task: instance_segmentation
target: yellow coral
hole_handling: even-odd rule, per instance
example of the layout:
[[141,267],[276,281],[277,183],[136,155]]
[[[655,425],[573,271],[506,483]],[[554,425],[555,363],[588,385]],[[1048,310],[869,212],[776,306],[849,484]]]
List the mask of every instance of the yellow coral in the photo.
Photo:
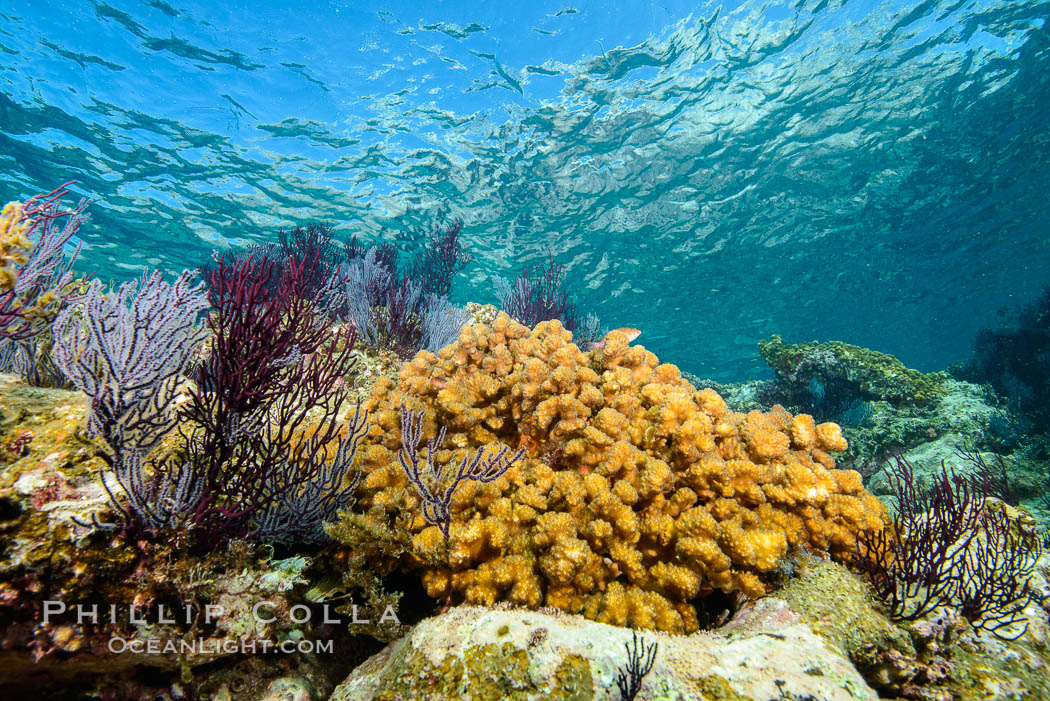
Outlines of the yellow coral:
[[30,226],[30,222],[25,218],[23,203],[12,202],[5,205],[0,215],[0,291],[6,292],[12,289],[17,279],[17,269],[27,261],[27,252],[31,249],[32,244],[25,235]]
[[[735,414],[713,390],[693,388],[673,365],[663,364],[619,330],[608,333],[600,349],[583,353],[558,321],[543,322],[530,330],[501,313],[490,325],[464,326],[456,343],[435,355],[423,352],[404,366],[399,382],[379,381],[366,403],[374,417],[361,464],[367,475],[358,490],[358,509],[411,535],[412,552],[403,556],[405,566],[420,569],[428,594],[487,604],[502,600],[530,606],[553,606],[615,624],[688,633],[699,627],[693,602],[716,588],[757,597],[765,592],[768,575],[793,547],[806,546],[840,556],[852,553],[858,533],[882,528],[883,506],[863,489],[857,472],[836,470],[830,453],[846,449],[839,427],[775,407],[768,413]],[[452,502],[451,541],[446,553],[438,530],[418,516],[418,502],[398,465],[398,406],[427,409],[423,440],[435,436],[439,424],[449,428],[445,462],[460,458],[480,445],[497,442],[528,451],[516,468],[494,483],[461,487]]]
[[841,452],[847,449],[847,443],[842,435],[840,425],[829,422],[817,425],[815,428],[817,447],[824,451],[831,452]]

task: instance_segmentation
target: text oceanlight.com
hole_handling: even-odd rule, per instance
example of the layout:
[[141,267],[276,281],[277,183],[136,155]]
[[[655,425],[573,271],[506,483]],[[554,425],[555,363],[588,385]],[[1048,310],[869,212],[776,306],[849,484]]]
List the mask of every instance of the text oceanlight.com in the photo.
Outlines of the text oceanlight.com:
[[249,655],[275,653],[291,654],[296,652],[309,654],[320,653],[331,653],[333,649],[333,641],[289,640],[278,642],[267,640],[225,640],[203,639],[190,640],[130,639],[115,637],[108,642],[109,653],[118,654],[126,653],[155,655],[166,654],[238,654]]

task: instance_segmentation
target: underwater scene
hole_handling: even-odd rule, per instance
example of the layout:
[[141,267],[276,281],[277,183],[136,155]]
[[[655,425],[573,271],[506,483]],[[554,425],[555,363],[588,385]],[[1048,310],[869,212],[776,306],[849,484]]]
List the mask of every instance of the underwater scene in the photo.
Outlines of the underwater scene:
[[934,701],[1050,698],[1050,0],[827,0],[439,2],[410,1],[0,0],[0,689],[9,699],[203,701],[591,701]]

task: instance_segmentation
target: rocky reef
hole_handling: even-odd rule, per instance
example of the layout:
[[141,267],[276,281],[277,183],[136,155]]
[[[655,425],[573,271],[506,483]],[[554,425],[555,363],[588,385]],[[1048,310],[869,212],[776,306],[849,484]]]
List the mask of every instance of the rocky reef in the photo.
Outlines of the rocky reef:
[[[833,457],[848,447],[837,425],[781,408],[732,410],[712,387],[697,387],[619,331],[609,333],[601,347],[583,352],[557,321],[526,328],[489,308],[473,308],[477,321],[437,355],[423,351],[399,369],[387,355],[362,353],[357,376],[346,379],[372,414],[354,468],[361,473],[354,504],[327,528],[338,539],[307,547],[279,547],[239,540],[211,552],[193,552],[177,533],[161,540],[99,530],[89,517],[110,507],[102,481],[110,479],[98,445],[84,433],[89,401],[79,392],[31,387],[15,376],[0,375],[0,628],[0,687],[19,695],[40,688],[42,698],[291,699],[624,699],[616,684],[629,666],[632,635],[653,647],[653,667],[638,677],[637,699],[916,699],[1039,698],[1050,695],[1047,617],[1049,555],[1034,567],[1023,615],[1028,626],[1015,641],[973,629],[953,610],[943,607],[914,622],[894,621],[863,578],[848,569],[859,536],[884,529],[889,514],[853,471],[837,469]],[[451,494],[448,541],[425,515],[402,464],[401,408],[423,412],[423,443],[446,427],[446,441],[433,457],[435,464],[454,466],[480,449],[488,456],[501,445],[523,452],[520,460],[492,482],[465,481]],[[971,397],[972,410],[955,412],[953,436],[981,424],[986,405],[948,379],[945,393],[925,407],[903,406],[898,411],[933,411],[957,397]],[[102,603],[99,620],[77,619],[76,603]],[[1031,527],[1025,511],[1010,507],[1011,521]],[[398,615],[388,624],[376,620],[388,604]],[[67,605],[44,620],[46,601]],[[201,612],[219,606],[223,614],[208,621]],[[144,647],[113,651],[113,640]],[[261,644],[291,646],[264,653]]]
[[[990,635],[973,633],[945,610],[928,620],[902,626],[888,619],[872,599],[864,582],[842,565],[804,555],[792,561],[792,575],[784,587],[741,609],[721,627],[687,636],[650,632],[643,639],[658,646],[654,664],[635,698],[641,700],[875,699],[880,698],[943,701],[998,698],[1044,698],[1050,691],[1045,611],[1032,611],[1031,631],[1019,641],[1002,641]],[[339,701],[391,701],[395,699],[621,699],[614,682],[628,663],[631,639],[627,631],[554,610],[527,611],[499,605],[491,607],[460,606],[424,621],[354,670],[330,697]],[[1050,557],[1040,561],[1039,586],[1045,587]]]
[[[315,696],[326,693],[358,658],[372,651],[372,647],[347,645],[348,628],[325,625],[321,609],[308,596],[309,584],[325,566],[323,553],[278,555],[270,548],[241,541],[208,556],[193,556],[176,540],[158,542],[102,532],[88,525],[91,514],[105,507],[108,498],[98,477],[105,472],[96,445],[83,434],[88,402],[80,392],[28,387],[13,375],[0,375],[0,527],[3,532],[0,572],[0,688],[58,687],[59,699],[106,690],[107,698],[134,699],[157,693],[162,698],[258,699],[271,684],[302,684]],[[340,642],[342,658],[301,652],[297,642]],[[275,647],[285,642],[288,655],[242,655],[240,641]],[[254,616],[253,606],[265,600],[265,617]],[[289,614],[295,605],[301,608],[298,623]]]
[[804,413],[839,424],[849,447],[835,457],[840,467],[850,467],[862,473],[867,489],[883,498],[891,494],[883,467],[891,456],[899,454],[912,464],[921,483],[928,484],[944,465],[961,475],[970,475],[988,483],[993,495],[1014,505],[1023,505],[1045,528],[1050,522],[1050,511],[1046,496],[1047,477],[1045,441],[1040,434],[1025,434],[1023,416],[991,386],[967,381],[946,373],[923,373],[907,367],[895,357],[837,341],[788,344],[778,335],[759,343],[760,353],[777,375],[775,379],[723,384],[685,375],[695,386],[708,386],[718,391],[733,411],[746,412],[781,403],[794,413]]
[[870,398],[886,400],[898,404],[924,405],[945,393],[944,382],[947,376],[943,373],[925,374],[907,367],[892,355],[837,341],[788,344],[778,335],[774,335],[768,340],[759,342],[759,351],[764,360],[782,377],[803,387],[815,380],[823,383],[840,380],[853,385],[863,394]]
[[[443,701],[467,698],[496,701],[503,699],[618,699],[614,683],[627,658],[625,647],[632,639],[626,630],[558,612],[462,606],[424,622],[361,666],[333,692],[332,701],[385,700],[424,698]],[[681,636],[651,633],[645,638],[658,646],[655,664],[636,698],[683,701],[702,699],[817,698],[829,701],[872,700],[878,697],[848,661],[812,633],[782,601],[767,599],[718,632]]]

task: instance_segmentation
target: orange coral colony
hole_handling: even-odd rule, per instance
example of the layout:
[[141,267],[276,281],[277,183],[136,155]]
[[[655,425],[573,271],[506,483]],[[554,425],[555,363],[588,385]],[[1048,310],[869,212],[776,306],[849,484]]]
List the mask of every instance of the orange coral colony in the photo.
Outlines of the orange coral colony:
[[[403,367],[398,384],[383,378],[365,404],[373,412],[356,510],[411,534],[408,565],[420,570],[429,595],[481,604],[507,601],[531,607],[551,606],[608,623],[682,633],[699,629],[694,603],[715,588],[756,597],[767,591],[763,580],[793,548],[802,546],[840,556],[853,552],[857,532],[882,528],[885,507],[863,488],[858,472],[834,469],[832,454],[847,447],[836,423],[816,424],[810,415],[793,416],[777,405],[768,413],[735,414],[712,389],[695,390],[673,365],[664,364],[620,330],[610,332],[598,349],[583,353],[558,321],[543,322],[531,330],[501,313],[491,325],[464,326],[457,342],[434,355],[423,351]],[[447,552],[439,529],[423,521],[418,499],[397,461],[401,405],[426,411],[424,439],[434,437],[438,423],[448,427],[448,441],[436,457],[439,464],[459,459],[479,446],[499,443],[528,449],[525,458],[494,483],[464,482],[453,498],[450,546]]]

